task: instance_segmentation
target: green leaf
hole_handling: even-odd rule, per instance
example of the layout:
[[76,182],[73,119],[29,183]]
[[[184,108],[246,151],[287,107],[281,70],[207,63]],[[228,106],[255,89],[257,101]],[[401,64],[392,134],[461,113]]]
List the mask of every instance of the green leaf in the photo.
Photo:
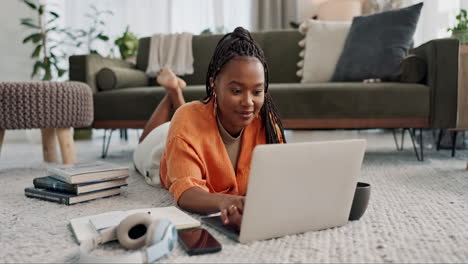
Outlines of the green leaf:
[[40,52],[42,47],[42,45],[37,45],[33,52],[31,56],[32,58],[39,57]]
[[37,6],[33,3],[27,0],[23,0],[23,2],[29,6],[31,8],[35,10],[37,9]]
[[65,69],[61,69],[57,64],[58,63],[54,63],[53,65],[57,71],[58,77],[62,77],[65,72],[66,74],[66,70]]
[[41,29],[40,28],[39,26],[32,23],[33,22],[25,21],[21,21],[21,24],[28,27],[37,29]]
[[104,35],[103,36],[101,32],[97,37],[98,38],[104,41],[108,41],[109,39],[109,37]]
[[53,17],[54,16],[55,19],[59,18],[61,16],[59,14],[53,11],[49,11],[49,15],[50,13]]
[[20,21],[23,22],[28,22],[32,23],[33,21],[33,19],[31,18],[21,18]]
[[47,33],[51,31],[57,31],[57,27],[53,27],[48,29],[45,31]]
[[77,40],[77,37],[70,32],[65,31],[65,34],[70,38],[73,40]]
[[33,71],[31,75],[31,79],[32,78],[37,74],[39,68],[44,68],[44,66],[42,62],[43,61],[36,61],[33,67]]
[[39,15],[43,15],[44,9],[44,5],[40,5],[38,9],[38,11]]
[[41,40],[43,35],[41,34],[43,33],[35,33],[33,34],[32,34],[23,39],[23,43],[26,43],[32,40],[34,42],[32,43],[37,43]]
[[58,76],[61,77],[66,73],[66,70],[62,69],[58,69]]

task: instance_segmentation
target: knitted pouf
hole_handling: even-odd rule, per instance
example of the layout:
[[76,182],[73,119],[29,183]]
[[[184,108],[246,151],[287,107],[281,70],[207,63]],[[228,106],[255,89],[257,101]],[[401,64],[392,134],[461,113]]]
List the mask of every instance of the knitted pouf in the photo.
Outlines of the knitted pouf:
[[0,149],[3,140],[4,130],[11,129],[23,129],[40,128],[42,133],[44,159],[48,162],[57,162],[55,140],[55,134],[58,138],[64,163],[75,163],[76,159],[71,128],[86,127],[91,125],[93,120],[93,102],[92,91],[90,87],[84,83],[76,82],[0,82]]

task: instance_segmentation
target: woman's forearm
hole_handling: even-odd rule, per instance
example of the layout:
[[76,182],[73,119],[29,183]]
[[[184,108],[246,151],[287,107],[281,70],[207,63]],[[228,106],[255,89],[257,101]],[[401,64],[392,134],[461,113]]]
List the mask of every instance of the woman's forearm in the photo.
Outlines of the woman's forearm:
[[178,204],[182,209],[196,213],[207,214],[215,213],[220,211],[220,205],[223,198],[221,194],[210,193],[198,187],[193,187],[182,193],[183,194],[179,197]]

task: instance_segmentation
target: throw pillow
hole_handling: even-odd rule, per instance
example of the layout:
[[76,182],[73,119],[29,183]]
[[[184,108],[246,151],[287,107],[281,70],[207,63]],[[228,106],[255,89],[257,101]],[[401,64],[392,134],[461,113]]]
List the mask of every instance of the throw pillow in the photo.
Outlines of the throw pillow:
[[337,22],[327,21],[309,20],[308,23],[305,41],[304,58],[303,62],[299,62],[298,66],[302,68],[302,83],[324,82],[328,82],[331,78],[344,45],[345,40],[351,26],[351,22]]
[[400,74],[400,65],[402,60],[409,50],[423,4],[419,3],[410,7],[378,13],[366,16],[359,16],[354,18],[341,55],[339,59],[331,81],[361,81],[367,79],[377,78],[384,79],[388,78],[391,79]]
[[97,73],[96,78],[96,82],[99,90],[103,91],[107,90],[125,88],[131,87],[148,86],[148,79],[145,72],[138,70],[129,68],[115,67],[107,67],[102,69]]

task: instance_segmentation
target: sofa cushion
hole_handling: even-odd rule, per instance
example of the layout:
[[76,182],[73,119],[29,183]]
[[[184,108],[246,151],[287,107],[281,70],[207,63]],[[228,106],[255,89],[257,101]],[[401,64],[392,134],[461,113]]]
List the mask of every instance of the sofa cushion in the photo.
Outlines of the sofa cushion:
[[[310,84],[294,83],[271,84],[269,90],[277,106],[282,118],[400,118],[429,117],[429,87],[421,84],[387,83],[316,83]],[[130,88],[105,91],[94,94],[95,120],[148,120],[159,102],[166,93],[163,87],[134,87]],[[205,85],[192,85],[184,88],[184,96],[187,102],[203,99],[206,94]],[[413,103],[418,99],[418,104]]]
[[307,31],[305,40],[304,57],[301,83],[326,82],[330,81],[333,74],[340,55],[343,49],[344,43],[348,34],[351,24],[350,22],[321,21],[313,20],[307,20]]
[[327,82],[329,83],[293,84],[271,84],[270,88],[270,92],[282,118],[406,118],[429,118],[430,90],[428,86],[416,84],[384,82],[380,83],[365,83],[359,82],[341,83]]
[[[94,95],[94,105],[95,112],[94,121],[109,120],[148,120],[155,109],[166,93],[164,88],[159,86],[150,87],[136,87],[110,90],[96,93]],[[200,85],[198,86],[187,86],[184,90],[184,97],[187,102],[204,98],[206,94],[205,85]]]
[[138,70],[129,68],[113,67],[107,67],[102,69],[97,73],[96,78],[97,85],[99,90],[104,91],[114,89],[133,87],[144,86],[148,85],[148,79],[146,75],[143,71]]
[[[263,50],[267,61],[270,72],[269,73],[269,77],[270,83],[299,83],[301,78],[296,75],[297,68],[297,64],[300,59],[299,55],[301,48],[298,43],[304,36],[296,30],[279,30],[277,31],[269,31],[256,34],[252,34],[255,40],[259,43]],[[262,39],[258,40],[259,36],[257,35],[262,35]]]
[[344,46],[343,50],[332,78],[332,80],[337,82],[348,81],[359,81],[372,78],[393,79],[400,74],[400,63],[409,50],[418,20],[421,9],[424,4],[420,3],[409,7],[388,11],[366,16],[358,16],[353,19],[352,25]]

